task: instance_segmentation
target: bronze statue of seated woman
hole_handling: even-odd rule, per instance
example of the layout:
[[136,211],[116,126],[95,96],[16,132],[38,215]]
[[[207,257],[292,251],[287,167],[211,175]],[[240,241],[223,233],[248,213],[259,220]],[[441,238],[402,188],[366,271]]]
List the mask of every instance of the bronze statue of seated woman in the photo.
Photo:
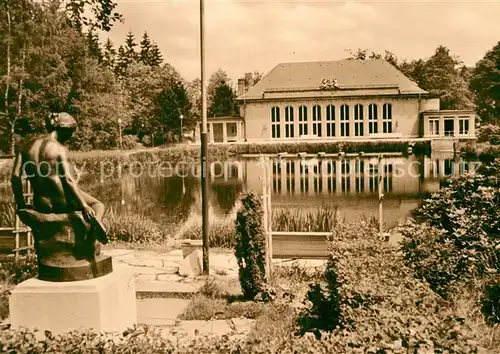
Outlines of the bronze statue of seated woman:
[[[112,272],[112,262],[111,257],[100,254],[100,245],[107,243],[107,234],[101,223],[104,212],[104,206],[100,201],[81,190],[78,185],[74,167],[69,162],[67,148],[63,145],[70,140],[77,126],[75,119],[67,113],[51,114],[47,121],[48,134],[28,141],[20,150],[16,157],[12,177],[12,187],[16,204],[16,212],[22,222],[31,228],[34,238],[39,270],[39,279],[51,281],[72,281],[96,278]],[[28,179],[33,191],[33,205],[27,205],[24,198],[22,184],[23,176]]]

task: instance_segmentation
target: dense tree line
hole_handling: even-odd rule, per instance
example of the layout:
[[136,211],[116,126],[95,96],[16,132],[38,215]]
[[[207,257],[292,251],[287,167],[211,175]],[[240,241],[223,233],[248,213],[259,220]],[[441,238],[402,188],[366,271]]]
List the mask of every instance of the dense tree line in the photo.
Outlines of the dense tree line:
[[[181,135],[181,116],[183,134],[193,132],[201,116],[200,79],[186,81],[176,69],[165,60],[157,45],[146,31],[139,40],[129,31],[122,44],[115,44],[108,38],[102,38],[97,34],[109,31],[115,22],[124,20],[116,10],[117,3],[109,0],[49,0],[41,2],[34,0],[4,0],[0,6],[0,151],[13,152],[17,141],[44,133],[44,119],[49,112],[67,111],[78,119],[79,127],[71,148],[84,150],[118,148],[120,131],[126,148],[139,142],[147,146],[176,142]],[[475,108],[483,122],[498,122],[500,106],[500,44],[496,44],[474,68],[467,68],[443,46],[438,47],[433,55],[425,60],[402,61],[389,51],[383,55],[362,50],[350,53],[353,58],[385,58],[425,89],[441,98],[441,109]],[[208,115],[212,117],[239,115],[235,86],[224,70],[218,69],[208,80],[207,95]],[[258,72],[244,73],[245,90],[257,83],[263,76]]]
[[441,100],[441,109],[475,109],[482,124],[487,123],[500,124],[500,41],[473,67],[467,67],[455,56],[451,54],[449,49],[440,45],[429,58],[409,61],[400,60],[391,52],[386,50],[384,54],[372,52],[361,48],[356,51],[348,50],[350,58],[362,59],[377,58],[382,58],[388,61],[424,89]]
[[[78,119],[79,128],[71,144],[75,150],[109,149],[118,147],[120,130],[127,146],[140,142],[146,145],[155,145],[179,140],[182,119],[183,132],[191,132],[201,115],[200,80],[186,81],[175,68],[165,62],[157,45],[146,31],[138,41],[130,31],[122,44],[116,45],[109,38],[102,41],[97,32],[107,33],[116,21],[123,21],[122,16],[115,11],[116,3],[108,0],[73,0],[63,3],[58,0],[39,1],[33,0],[6,0],[1,3],[0,33],[0,151],[13,152],[18,141],[44,133],[44,119],[49,112],[67,111]],[[235,93],[225,72],[218,70],[210,80],[210,112],[214,115],[228,115],[237,114],[238,109],[235,103]],[[86,17],[87,12],[93,15]]]

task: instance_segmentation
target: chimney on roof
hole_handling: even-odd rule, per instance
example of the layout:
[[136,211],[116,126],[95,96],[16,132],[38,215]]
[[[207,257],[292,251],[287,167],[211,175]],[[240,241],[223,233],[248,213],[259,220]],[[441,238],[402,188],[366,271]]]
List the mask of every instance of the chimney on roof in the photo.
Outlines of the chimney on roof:
[[237,96],[239,97],[245,94],[246,89],[245,80],[244,78],[239,78],[238,81],[238,85]]

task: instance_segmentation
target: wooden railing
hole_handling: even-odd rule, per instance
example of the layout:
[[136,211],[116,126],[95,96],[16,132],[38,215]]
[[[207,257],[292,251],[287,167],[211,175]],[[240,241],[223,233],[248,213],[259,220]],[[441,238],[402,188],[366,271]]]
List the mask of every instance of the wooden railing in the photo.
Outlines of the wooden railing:
[[[9,254],[13,253],[17,262],[20,252],[28,251],[34,247],[34,241],[31,229],[22,223],[16,213],[14,225],[11,227],[0,227],[0,253],[5,254]],[[31,203],[32,196],[31,185],[27,180],[24,180],[24,185],[25,191],[24,196],[27,203]],[[0,156],[0,160],[13,159],[14,156],[4,155]]]

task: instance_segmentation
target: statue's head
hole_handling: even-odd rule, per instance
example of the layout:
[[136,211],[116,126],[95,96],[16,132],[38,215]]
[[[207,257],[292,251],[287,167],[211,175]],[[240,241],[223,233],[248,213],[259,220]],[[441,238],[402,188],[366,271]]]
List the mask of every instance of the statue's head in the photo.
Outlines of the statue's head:
[[77,127],[77,123],[75,119],[68,113],[63,112],[61,113],[53,113],[48,116],[46,123],[47,130],[50,132],[56,132],[56,136],[57,140],[63,143],[69,140],[72,136]]

